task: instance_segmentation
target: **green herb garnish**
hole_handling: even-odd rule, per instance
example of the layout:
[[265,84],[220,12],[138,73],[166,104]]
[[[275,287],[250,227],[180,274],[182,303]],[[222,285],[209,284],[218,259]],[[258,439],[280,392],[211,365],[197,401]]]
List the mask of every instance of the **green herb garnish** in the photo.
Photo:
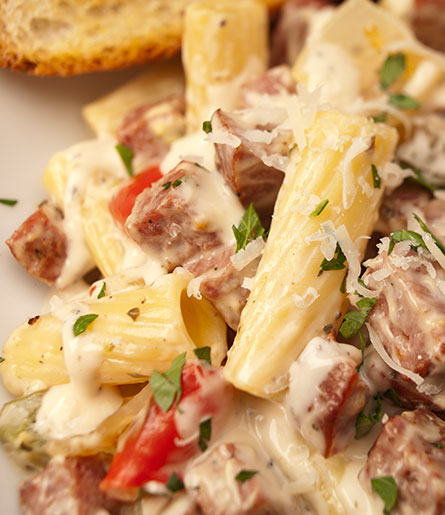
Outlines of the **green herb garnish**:
[[437,448],[442,449],[444,448],[444,444],[440,442],[433,442],[432,445]]
[[416,182],[431,192],[437,191],[435,190],[439,189],[435,186],[427,182],[423,175],[422,171],[419,169],[407,163],[402,161],[399,166],[403,169],[410,169],[415,175],[416,176],[407,178]]
[[342,323],[340,327],[340,332],[344,338],[349,338],[353,336],[358,333],[358,332],[366,321],[368,315],[371,310],[377,302],[377,298],[364,298],[357,302],[358,311],[352,311],[346,314]]
[[394,94],[390,93],[388,102],[395,107],[403,110],[416,109],[420,107],[420,103],[415,99],[409,96],[402,94],[398,93]]
[[210,347],[206,346],[204,347],[199,347],[194,349],[194,353],[198,359],[205,361],[211,364],[211,351]]
[[185,489],[184,484],[180,478],[179,478],[175,472],[173,472],[168,480],[166,484],[166,488],[170,491],[172,492],[176,492]]
[[211,121],[204,121],[202,125],[202,130],[207,134],[211,132],[212,132],[212,126]]
[[434,241],[437,247],[441,250],[442,254],[444,254],[445,256],[445,248],[444,246],[440,241],[431,231],[417,214],[413,213],[413,215],[416,220],[419,224],[422,230],[430,235]]
[[243,482],[251,478],[259,472],[255,470],[248,470],[242,469],[235,477],[235,479],[240,482]]
[[107,283],[103,282],[102,287],[97,297],[97,299],[99,299],[103,298],[106,294],[106,284]]
[[389,399],[393,402],[399,407],[401,407],[401,404],[397,394],[394,388],[390,388],[383,394],[384,396],[385,397]]
[[384,503],[384,507],[383,514],[388,515],[392,510],[397,503],[398,491],[397,484],[392,476],[384,476],[380,477],[371,479],[371,483],[372,489],[382,499]]
[[367,435],[371,430],[375,424],[381,420],[383,413],[382,404],[381,399],[379,393],[373,398],[377,401],[377,405],[374,413],[370,415],[365,414],[364,410],[359,413],[357,417],[355,425],[356,427],[355,439],[360,439]]
[[245,248],[250,241],[260,237],[265,238],[265,232],[257,213],[254,208],[252,202],[246,210],[237,229],[235,225],[231,226],[237,243],[236,252]]
[[381,179],[377,169],[375,165],[373,164],[371,164],[371,171],[373,180],[373,184],[374,188],[379,189],[381,188]]
[[387,117],[387,113],[386,112],[382,112],[381,114],[375,115],[371,117],[374,122],[377,123],[382,123],[386,122]]
[[316,217],[320,215],[325,208],[329,202],[329,200],[327,199],[320,202],[320,203],[314,210],[310,215],[310,217]]
[[0,203],[9,206],[13,206],[17,204],[18,202],[18,200],[14,199],[10,199],[0,198]]
[[428,249],[421,235],[413,231],[407,230],[396,230],[391,235],[390,242],[388,250],[388,257],[392,252],[396,243],[404,241],[409,241],[413,242],[410,246],[415,250],[420,246],[426,249]]
[[171,366],[165,373],[161,373],[155,370],[149,382],[152,389],[155,400],[158,405],[163,411],[167,411],[172,405],[174,401],[179,402],[182,393],[181,382],[181,376],[186,356],[186,352],[176,357],[172,362]]
[[337,243],[334,256],[331,260],[327,261],[325,257],[320,265],[321,271],[340,270],[346,268],[345,264],[346,258],[341,249],[340,245]]
[[171,184],[171,181],[169,181],[167,182],[163,184],[162,183],[162,187],[164,190],[168,190],[166,189],[170,188]]
[[173,188],[177,188],[181,183],[182,185],[182,181],[180,179],[176,179],[173,184]]
[[200,423],[198,445],[202,452],[203,452],[208,448],[208,444],[211,438],[212,429],[211,422],[211,418],[209,418],[204,421]]
[[2,363],[6,360],[5,359],[4,357],[0,357],[0,363]]
[[397,53],[388,56],[384,62],[382,67],[379,72],[380,76],[380,85],[382,89],[386,89],[396,81],[404,72],[406,68],[406,62],[405,55],[401,53]]
[[127,147],[128,146],[121,144],[119,144],[115,146],[115,147],[121,158],[124,164],[126,169],[129,176],[133,176],[134,174],[132,163],[133,161],[134,154],[131,148]]
[[81,334],[86,331],[86,330],[89,326],[99,315],[97,314],[87,314],[79,317],[75,322],[73,326],[73,333],[75,337],[79,336]]

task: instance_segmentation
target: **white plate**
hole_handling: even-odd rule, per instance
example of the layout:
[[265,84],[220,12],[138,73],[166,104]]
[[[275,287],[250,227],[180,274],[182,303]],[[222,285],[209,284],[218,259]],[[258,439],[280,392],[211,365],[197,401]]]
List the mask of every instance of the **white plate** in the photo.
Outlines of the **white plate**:
[[[4,242],[28,215],[32,213],[39,202],[47,197],[41,183],[41,175],[52,154],[77,142],[91,137],[91,133],[82,118],[80,110],[83,105],[110,91],[141,70],[100,73],[69,78],[39,78],[0,69],[0,198],[19,199],[18,205],[11,207],[0,204],[0,288],[3,292],[0,313],[0,333],[2,346],[12,331],[30,317],[39,313],[48,289],[38,281],[27,275],[20,265],[14,260]],[[22,473],[0,450],[0,483],[1,513],[11,515],[19,514],[17,486]],[[1,384],[0,389],[0,404],[11,398]]]

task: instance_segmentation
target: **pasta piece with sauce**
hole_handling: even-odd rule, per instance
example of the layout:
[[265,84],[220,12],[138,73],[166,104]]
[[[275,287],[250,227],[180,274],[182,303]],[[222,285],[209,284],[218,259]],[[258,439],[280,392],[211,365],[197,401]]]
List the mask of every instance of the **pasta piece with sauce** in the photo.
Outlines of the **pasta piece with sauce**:
[[186,9],[184,25],[183,48],[182,53],[186,75],[187,124],[190,131],[200,128],[204,120],[208,120],[218,107],[229,111],[239,106],[241,84],[265,71],[267,66],[268,53],[267,46],[267,34],[268,30],[267,11],[265,5],[253,0],[199,0]]
[[83,355],[95,354],[92,359],[97,361],[96,369],[100,384],[123,384],[140,383],[149,378],[155,369],[162,371],[168,368],[174,357],[183,352],[193,357],[193,348],[210,345],[213,364],[220,364],[226,353],[226,326],[214,307],[205,299],[188,298],[186,291],[191,275],[185,272],[177,272],[159,278],[152,286],[123,292],[98,300],[84,300],[63,306],[52,313],[43,315],[37,319],[32,319],[12,333],[4,348],[4,362],[0,365],[5,387],[17,396],[33,389],[40,389],[69,382],[68,368],[74,364],[69,362],[71,354],[68,348],[73,337],[72,327],[77,318],[84,314],[97,314],[98,316],[87,330],[88,341],[84,345],[76,344],[75,349]]
[[[347,260],[349,273],[346,283],[346,291],[363,290],[357,281],[366,242],[376,220],[383,189],[373,184],[372,165],[381,170],[392,158],[397,138],[395,130],[383,124],[375,124],[362,116],[347,116],[335,111],[324,111],[317,114],[313,126],[305,133],[301,148],[307,143],[300,155],[293,149],[284,182],[277,199],[269,236],[247,304],[242,313],[240,326],[225,367],[225,377],[239,388],[259,396],[267,396],[287,387],[287,370],[311,339],[322,334],[323,328],[333,323],[340,315],[345,296],[340,290],[346,271],[340,269],[320,270],[323,259],[330,261],[336,256],[340,262],[339,245]],[[319,213],[321,204],[327,201],[325,207]]]

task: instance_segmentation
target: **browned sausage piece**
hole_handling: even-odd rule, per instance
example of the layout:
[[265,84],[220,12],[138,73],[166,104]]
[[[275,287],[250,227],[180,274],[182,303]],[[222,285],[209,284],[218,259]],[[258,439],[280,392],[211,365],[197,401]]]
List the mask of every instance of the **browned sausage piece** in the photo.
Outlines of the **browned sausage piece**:
[[444,513],[445,509],[445,422],[429,411],[423,408],[391,417],[383,426],[382,431],[369,452],[366,464],[359,477],[367,489],[371,492],[371,479],[386,476],[392,476],[397,484],[398,494],[398,501],[391,515],[399,515],[416,513],[424,515],[438,515]]
[[173,95],[159,102],[140,106],[129,111],[124,117],[117,131],[118,141],[132,149],[135,157],[134,166],[138,172],[148,167],[159,163],[169,150],[169,145],[176,139],[184,135],[185,131],[185,101],[182,95]]
[[6,242],[15,258],[22,264],[29,274],[45,282],[50,285],[54,285],[62,271],[67,255],[67,241],[63,226],[63,215],[56,207],[49,203],[45,203],[38,210],[28,217]]
[[389,356],[398,365],[422,378],[428,378],[429,383],[442,384],[445,372],[445,327],[443,323],[445,310],[445,293],[442,285],[445,285],[445,272],[435,260],[430,259],[429,254],[421,254],[421,249],[417,252],[411,249],[408,242],[397,243],[390,256],[385,250],[375,258],[367,262],[368,268],[364,276],[365,283],[375,290],[381,287],[381,292],[375,305],[368,318],[368,322]]
[[357,371],[357,367],[361,359],[359,351],[351,345],[339,344],[333,340],[316,337],[310,341],[303,352],[290,368],[290,381],[288,401],[288,407],[292,420],[305,439],[327,458],[346,448],[353,436],[355,431],[355,419],[365,405],[369,394],[368,389],[359,377]]
[[104,462],[99,456],[77,457],[63,457],[59,456],[52,459],[45,469],[37,475],[23,481],[20,486],[20,503],[25,515],[95,515],[101,508],[107,510],[111,515],[120,514],[121,505],[105,496],[99,489],[99,484],[106,472]]
[[[196,164],[183,161],[150,188],[145,189],[137,198],[133,209],[125,224],[128,235],[132,238],[144,249],[158,256],[169,271],[214,249],[222,244],[220,229],[221,220],[214,220],[211,212],[203,212],[199,203],[209,200],[209,188],[214,179],[208,171]],[[213,198],[214,202],[223,202],[222,198]]]
[[233,265],[231,258],[235,251],[235,246],[229,247],[221,247],[214,251],[209,258],[202,258],[185,266],[191,273],[200,278],[199,285],[199,289],[201,294],[213,303],[226,322],[232,329],[237,330],[242,310],[246,303],[250,291],[242,286],[245,278],[254,276],[259,265],[260,257],[256,258],[244,268],[238,271]]
[[[270,471],[265,470],[264,465],[258,466],[259,460],[252,448],[246,444],[225,443],[217,446],[203,456],[186,471],[184,481],[187,492],[193,497],[205,515],[270,515],[290,513],[300,513],[297,505],[289,512],[284,500],[285,494],[279,490]],[[246,470],[258,472],[247,480],[236,480],[239,473]]]
[[445,16],[444,5],[441,0],[416,0],[414,4],[414,9],[411,18],[411,25],[417,38],[423,43],[441,52],[445,52]]

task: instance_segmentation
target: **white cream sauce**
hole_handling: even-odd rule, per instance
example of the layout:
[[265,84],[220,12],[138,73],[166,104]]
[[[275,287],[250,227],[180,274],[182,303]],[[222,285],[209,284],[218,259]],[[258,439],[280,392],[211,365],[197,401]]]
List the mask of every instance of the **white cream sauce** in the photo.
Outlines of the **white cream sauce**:
[[68,255],[64,267],[56,285],[59,288],[63,288],[80,278],[84,273],[93,268],[94,264],[84,239],[82,228],[82,204],[89,181],[94,173],[101,171],[118,178],[125,178],[127,174],[121,159],[115,148],[115,140],[102,140],[96,139],[76,144],[66,151],[67,181],[63,203],[64,217],[63,223],[68,242]]
[[164,175],[173,169],[177,164],[183,160],[195,162],[209,170],[215,170],[215,151],[213,143],[205,141],[206,135],[201,129],[176,140],[172,144],[169,151],[161,163],[160,167],[161,171]]
[[63,320],[62,338],[65,363],[70,379],[70,383],[51,387],[43,397],[42,404],[37,414],[35,426],[36,430],[53,438],[60,439],[89,433],[93,430],[104,420],[121,406],[122,399],[116,388],[100,386],[97,371],[102,361],[102,351],[88,330],[78,336],[74,336],[73,325],[79,317],[88,313],[86,307],[77,301],[76,303],[60,306],[54,314]]

